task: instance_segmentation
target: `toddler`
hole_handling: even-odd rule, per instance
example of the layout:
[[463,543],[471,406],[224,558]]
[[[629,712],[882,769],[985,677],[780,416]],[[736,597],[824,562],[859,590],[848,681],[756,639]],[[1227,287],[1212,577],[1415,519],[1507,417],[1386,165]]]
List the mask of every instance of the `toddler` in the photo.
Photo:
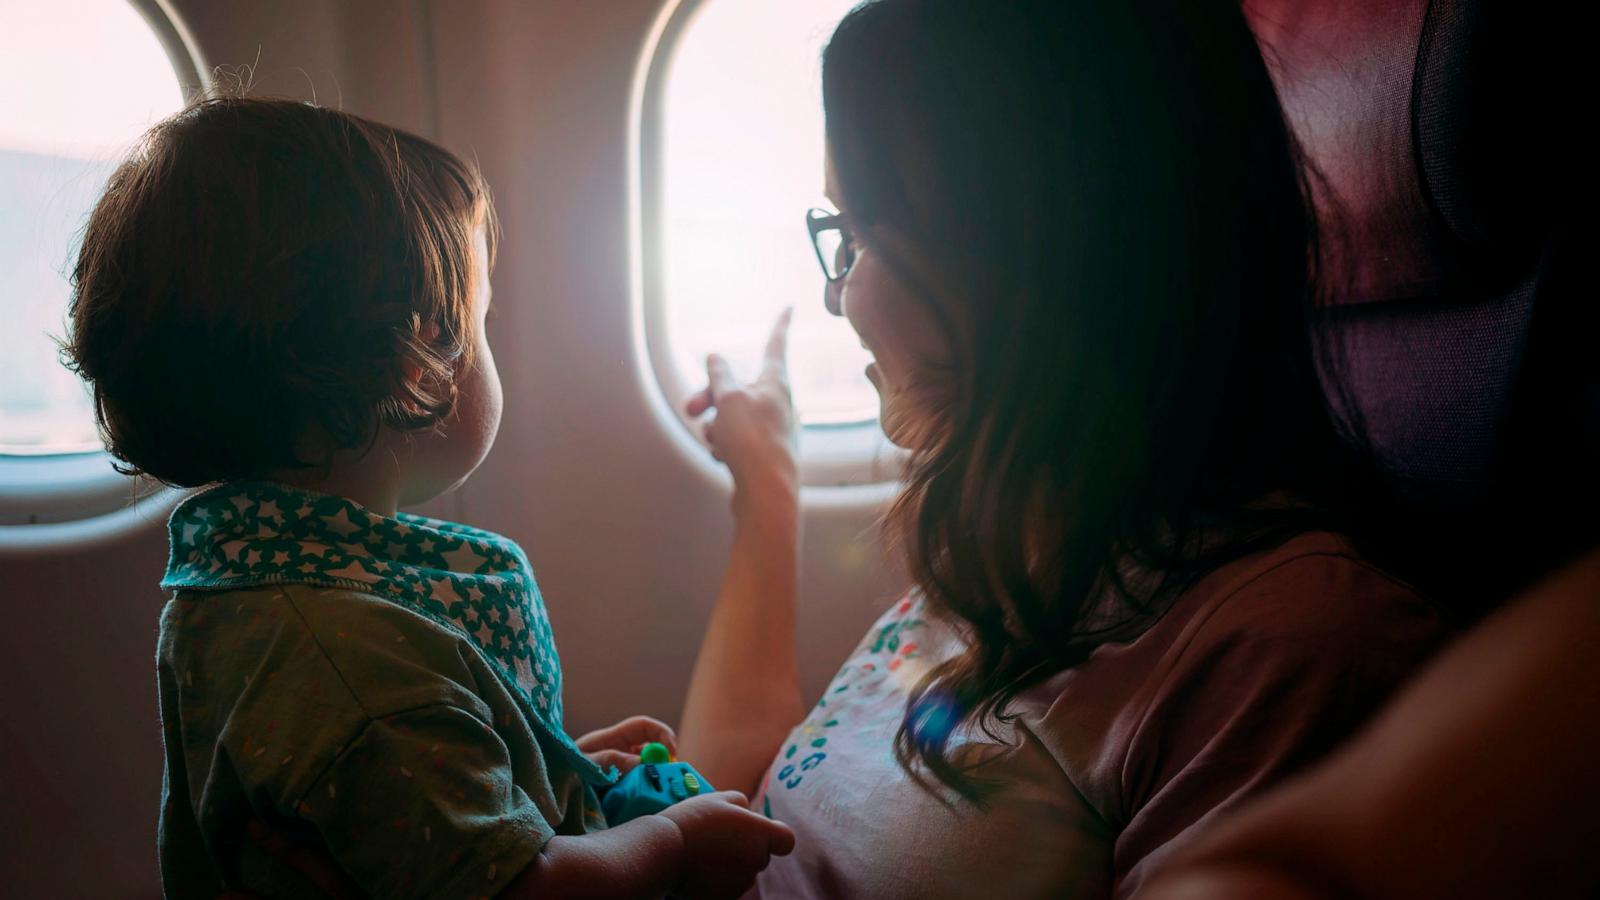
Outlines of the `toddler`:
[[373,897],[735,896],[772,855],[793,846],[788,828],[750,811],[738,793],[710,793],[608,830],[597,797],[645,740],[672,740],[665,726],[640,716],[574,742],[563,729],[560,667],[543,603],[522,549],[489,531],[397,512],[460,484],[488,452],[499,425],[502,395],[484,327],[496,230],[488,192],[477,170],[425,139],[351,115],[293,101],[227,97],[203,100],[154,128],[115,173],[91,216],[75,270],[68,361],[91,385],[103,436],[126,470],[180,486],[206,486],[173,512],[164,587],[174,592],[160,619],[158,669],[166,763],[158,845],[167,897],[211,899],[230,889],[268,898],[315,895],[301,874],[245,837],[252,820],[330,856],[361,890]]

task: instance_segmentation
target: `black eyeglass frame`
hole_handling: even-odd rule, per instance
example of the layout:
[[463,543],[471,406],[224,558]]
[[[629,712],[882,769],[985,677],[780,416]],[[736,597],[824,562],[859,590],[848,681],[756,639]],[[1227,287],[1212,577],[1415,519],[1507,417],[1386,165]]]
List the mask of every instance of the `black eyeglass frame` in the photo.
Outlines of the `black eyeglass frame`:
[[[810,208],[806,214],[806,224],[816,257],[827,281],[831,284],[841,281],[847,276],[857,256],[854,234],[845,223],[842,214],[830,212],[820,208]],[[844,249],[845,257],[837,275],[832,274],[819,239],[821,232],[836,230],[840,233],[841,245]]]

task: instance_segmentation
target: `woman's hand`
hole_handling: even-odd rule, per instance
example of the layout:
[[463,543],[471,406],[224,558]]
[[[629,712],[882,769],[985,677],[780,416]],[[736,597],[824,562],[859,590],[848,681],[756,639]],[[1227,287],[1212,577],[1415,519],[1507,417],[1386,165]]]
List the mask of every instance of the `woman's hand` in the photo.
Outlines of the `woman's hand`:
[[576,740],[577,747],[592,761],[603,770],[613,766],[625,773],[638,765],[640,752],[644,744],[654,742],[664,744],[672,754],[676,755],[676,737],[672,729],[663,722],[647,716],[633,716],[614,725],[585,734]]
[[796,417],[793,408],[787,370],[787,336],[793,310],[785,310],[779,317],[767,342],[762,371],[752,383],[740,384],[725,359],[714,353],[707,360],[708,385],[685,402],[688,415],[695,418],[714,408],[718,415],[705,426],[705,435],[714,457],[728,466],[734,479],[736,508],[744,501],[775,491],[790,497],[798,490]]

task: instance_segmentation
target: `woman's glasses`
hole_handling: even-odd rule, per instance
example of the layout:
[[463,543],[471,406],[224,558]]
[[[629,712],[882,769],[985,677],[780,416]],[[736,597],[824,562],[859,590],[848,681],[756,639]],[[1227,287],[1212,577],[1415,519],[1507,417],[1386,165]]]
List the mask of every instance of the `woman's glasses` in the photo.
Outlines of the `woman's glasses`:
[[847,275],[856,258],[857,253],[854,236],[844,223],[841,215],[817,208],[812,208],[806,212],[806,222],[813,246],[830,288],[826,293],[829,312],[839,316],[838,301],[839,291],[832,287]]

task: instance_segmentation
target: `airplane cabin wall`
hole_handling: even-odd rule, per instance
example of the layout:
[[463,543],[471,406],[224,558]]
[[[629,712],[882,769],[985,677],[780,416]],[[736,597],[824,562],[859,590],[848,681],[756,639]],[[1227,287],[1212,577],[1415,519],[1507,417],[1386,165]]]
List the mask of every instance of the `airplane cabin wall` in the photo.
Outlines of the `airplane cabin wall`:
[[[496,313],[489,330],[506,393],[505,416],[494,452],[466,487],[422,509],[508,534],[528,550],[550,610],[565,669],[568,728],[576,734],[637,712],[676,720],[693,658],[716,591],[731,535],[728,483],[682,455],[653,411],[635,360],[629,257],[628,143],[630,98],[640,54],[664,0],[383,2],[375,0],[171,0],[208,67],[251,65],[255,92],[312,99],[423,133],[480,162],[495,192],[505,236],[493,281]],[[153,660],[156,617],[164,598],[155,586],[165,559],[163,523],[154,518],[137,533],[89,548],[0,556],[0,584],[12,610],[10,626],[0,632],[0,677],[14,692],[4,721],[6,801],[0,805],[0,875],[11,897],[158,897],[154,832],[161,768]],[[870,493],[807,504],[803,532],[800,628],[801,668],[808,699],[815,698],[864,627],[904,586],[904,578],[883,557]]]

